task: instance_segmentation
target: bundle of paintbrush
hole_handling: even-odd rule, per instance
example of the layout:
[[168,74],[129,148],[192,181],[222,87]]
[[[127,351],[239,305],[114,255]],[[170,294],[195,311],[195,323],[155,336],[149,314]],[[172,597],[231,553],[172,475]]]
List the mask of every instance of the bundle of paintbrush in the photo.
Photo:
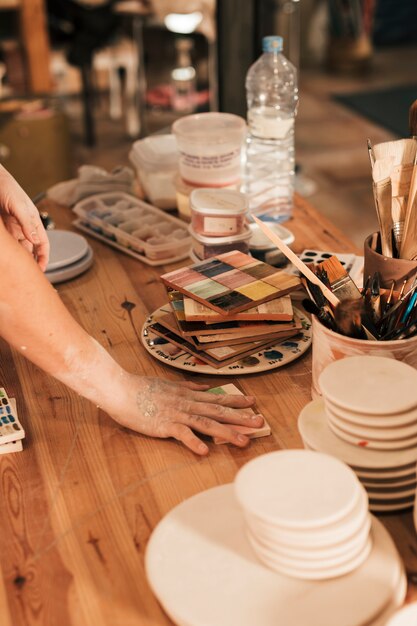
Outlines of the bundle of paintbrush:
[[417,258],[417,100],[411,105],[409,122],[410,130],[410,138],[380,143],[373,146],[368,139],[368,149],[372,170],[373,188],[380,233],[380,247],[377,251],[385,256],[413,260]]
[[298,334],[301,329],[301,323],[294,312],[289,293],[301,287],[299,278],[279,270],[238,251],[233,251],[169,273],[160,277],[167,289],[169,303],[153,316],[155,322],[149,327],[152,331],[216,368],[228,365],[261,349]]

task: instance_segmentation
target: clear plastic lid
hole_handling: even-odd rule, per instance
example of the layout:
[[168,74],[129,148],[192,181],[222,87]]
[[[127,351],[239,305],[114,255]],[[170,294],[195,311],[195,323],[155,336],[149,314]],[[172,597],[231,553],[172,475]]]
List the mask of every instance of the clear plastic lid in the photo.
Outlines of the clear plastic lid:
[[156,168],[177,168],[179,155],[175,136],[171,134],[166,134],[162,135],[154,135],[135,141],[129,154],[130,159],[135,165]]
[[246,196],[237,190],[227,189],[198,188],[192,191],[190,195],[190,206],[193,211],[206,215],[244,215],[247,211],[247,200]]
[[175,121],[172,126],[172,132],[180,138],[189,142],[211,144],[215,143],[220,145],[232,141],[243,141],[244,135],[246,131],[246,121],[242,118],[234,114],[218,112],[209,112],[207,113],[201,113],[185,116]]
[[207,246],[218,245],[220,246],[232,243],[249,240],[251,236],[251,233],[248,227],[245,226],[243,232],[236,235],[232,235],[223,237],[208,237],[196,232],[190,224],[189,229],[190,235],[197,241]]
[[[270,250],[276,248],[275,244],[263,233],[257,224],[254,223],[250,224],[251,238],[249,245],[250,249],[257,250]],[[268,223],[268,225],[271,230],[288,246],[296,239],[291,231],[279,224]]]

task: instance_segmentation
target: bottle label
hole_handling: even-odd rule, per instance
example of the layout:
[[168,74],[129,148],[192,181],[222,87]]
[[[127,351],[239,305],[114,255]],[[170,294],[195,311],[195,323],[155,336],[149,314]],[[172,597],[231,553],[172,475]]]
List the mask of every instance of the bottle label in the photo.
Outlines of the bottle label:
[[284,139],[293,130],[294,124],[294,117],[292,116],[285,118],[277,118],[276,112],[267,114],[260,112],[255,109],[250,109],[248,112],[248,123],[250,132],[253,136],[266,139]]

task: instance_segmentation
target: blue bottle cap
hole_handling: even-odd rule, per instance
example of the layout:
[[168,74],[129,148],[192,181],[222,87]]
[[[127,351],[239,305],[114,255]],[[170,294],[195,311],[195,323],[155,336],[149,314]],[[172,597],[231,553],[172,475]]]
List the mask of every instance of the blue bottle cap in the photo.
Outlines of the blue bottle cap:
[[262,38],[262,46],[263,52],[281,52],[283,49],[283,38],[280,36],[267,36]]

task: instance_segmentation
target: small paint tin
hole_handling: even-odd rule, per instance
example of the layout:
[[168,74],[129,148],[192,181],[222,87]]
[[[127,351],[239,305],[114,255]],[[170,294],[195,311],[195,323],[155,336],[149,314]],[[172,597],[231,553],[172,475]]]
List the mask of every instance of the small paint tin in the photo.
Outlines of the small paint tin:
[[225,237],[207,237],[196,232],[190,224],[189,231],[192,241],[192,250],[195,256],[198,260],[202,260],[228,252],[235,250],[237,250],[246,254],[249,252],[249,242],[251,235],[249,228],[245,226],[242,232],[237,235],[233,235]]
[[247,200],[245,195],[235,190],[202,188],[193,190],[190,196],[191,219],[192,227],[197,234],[209,237],[224,237],[238,235],[243,232],[246,223],[247,205]]

